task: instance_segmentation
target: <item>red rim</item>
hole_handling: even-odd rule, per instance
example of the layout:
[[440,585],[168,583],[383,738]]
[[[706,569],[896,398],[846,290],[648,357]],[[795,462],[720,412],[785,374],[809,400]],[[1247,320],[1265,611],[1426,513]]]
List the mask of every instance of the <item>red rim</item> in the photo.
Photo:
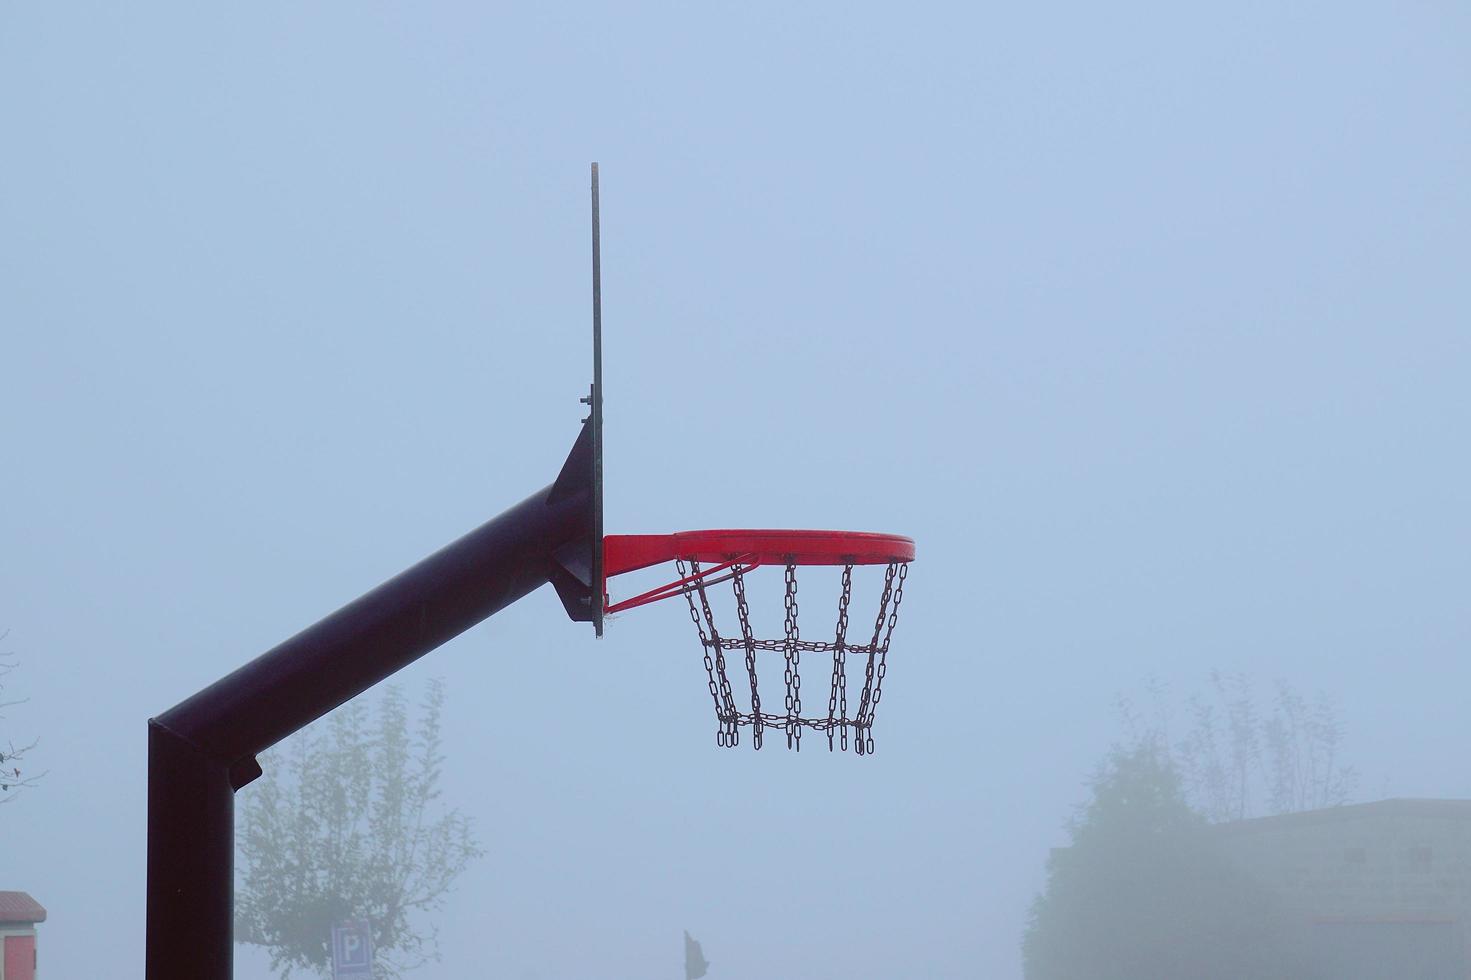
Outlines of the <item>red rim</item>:
[[742,558],[766,564],[827,565],[860,564],[881,564],[913,561],[915,556],[915,541],[905,536],[864,532],[768,529],[721,529],[680,532],[662,535],[609,535],[605,537],[605,574],[609,577],[681,558],[709,562],[721,562]]
[[[734,574],[764,565],[856,565],[906,563],[915,558],[915,544],[909,537],[877,533],[812,530],[724,529],[680,532],[662,535],[609,535],[604,537],[603,592],[606,613],[612,613],[679,595],[698,585],[722,581]],[[678,580],[617,603],[608,604],[606,580],[610,577],[678,559],[709,563],[707,567]],[[734,566],[741,567],[721,578],[709,578]]]

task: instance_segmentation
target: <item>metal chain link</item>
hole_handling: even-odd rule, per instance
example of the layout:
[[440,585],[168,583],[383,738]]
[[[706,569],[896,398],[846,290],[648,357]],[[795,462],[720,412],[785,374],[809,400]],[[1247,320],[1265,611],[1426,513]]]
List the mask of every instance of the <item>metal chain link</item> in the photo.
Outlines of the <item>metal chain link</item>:
[[745,594],[743,567],[736,563],[732,568],[732,578],[743,642],[746,652],[746,665],[750,681],[752,741],[753,748],[759,750],[762,745],[764,724],[765,720],[761,710],[755,656],[756,648],[749,620],[749,610]]
[[842,750],[846,751],[848,747],[846,673],[846,634],[848,626],[848,609],[851,598],[853,564],[846,564],[843,569],[835,640],[832,646],[833,656],[832,678],[830,691],[827,736],[830,752],[834,747],[834,727],[837,722],[840,729]]
[[[702,644],[704,664],[707,674],[708,689],[713,702],[719,726],[717,730],[717,744],[723,747],[725,742],[721,700],[716,680],[714,663],[711,652],[712,648],[719,649],[709,638],[695,605],[695,590],[687,589],[684,594],[687,600],[690,618],[696,627]],[[680,579],[686,578],[689,572],[682,558],[676,558],[676,565]],[[699,573],[698,561],[692,561],[695,575]]]
[[[717,744],[723,747],[734,747],[739,741],[738,720],[724,659],[724,644],[718,632],[703,584],[697,581],[697,588],[685,592],[690,608],[690,613],[700,635],[705,651],[705,660],[711,693],[715,700],[718,725]],[[705,624],[710,628],[708,637],[695,608],[693,597],[698,594]],[[700,571],[698,560],[690,559],[691,573],[698,576]],[[683,560],[676,560],[682,579],[685,571]],[[713,647],[715,654],[713,665],[710,651]],[[717,677],[719,686],[718,696],[716,689]]]
[[855,748],[859,755],[865,754],[869,746],[867,735],[877,650],[888,613],[896,567],[894,563],[890,563],[886,570],[883,591],[865,669],[865,681],[859,704],[858,713],[855,723]]
[[801,728],[800,722],[801,706],[799,665],[800,661],[796,567],[789,559],[785,567],[784,628],[785,665],[784,678],[786,686],[785,704],[787,715],[787,737],[788,747],[800,750]]
[[[803,653],[832,653],[836,646],[830,641],[815,641],[798,639],[795,643],[796,648]],[[762,651],[785,652],[787,641],[784,639],[776,640],[752,638],[756,649]],[[877,652],[877,648],[866,644],[854,644],[844,643],[844,650],[850,654],[866,654],[871,651]],[[726,649],[744,649],[745,644],[742,638],[723,637],[721,642]]]
[[[873,723],[887,671],[887,654],[903,599],[908,563],[888,563],[872,640],[864,645],[848,644],[846,635],[849,625],[853,564],[844,564],[834,642],[801,641],[795,563],[788,561],[785,572],[783,639],[758,641],[753,634],[745,587],[745,573],[751,569],[736,563],[727,577],[732,580],[741,637],[725,638],[718,633],[698,560],[688,560],[676,560],[681,579],[692,578],[692,583],[682,590],[701,641],[709,690],[718,716],[717,744],[729,748],[739,744],[739,728],[751,725],[753,748],[761,748],[765,727],[782,727],[787,733],[788,747],[800,750],[801,730],[804,726],[826,734],[831,751],[837,741],[847,751],[851,728],[853,749],[863,756],[874,751]],[[801,652],[832,652],[833,664],[827,717],[804,718],[801,714],[800,679]],[[785,714],[762,712],[756,659],[756,651],[780,651],[784,654]],[[736,706],[728,674],[725,650],[743,648],[751,694],[751,711],[743,712]],[[865,656],[864,683],[855,717],[848,716],[846,661],[851,653]]]
[[872,727],[875,713],[882,696],[882,684],[887,671],[886,658],[893,632],[897,623],[900,605],[902,604],[904,585],[907,574],[907,563],[895,563],[890,565],[886,581],[886,593],[889,581],[893,580],[895,564],[898,566],[897,579],[893,588],[893,600],[886,626],[886,630],[878,656],[878,665],[876,673],[872,701],[868,712],[867,739],[867,752],[872,753],[874,749]]

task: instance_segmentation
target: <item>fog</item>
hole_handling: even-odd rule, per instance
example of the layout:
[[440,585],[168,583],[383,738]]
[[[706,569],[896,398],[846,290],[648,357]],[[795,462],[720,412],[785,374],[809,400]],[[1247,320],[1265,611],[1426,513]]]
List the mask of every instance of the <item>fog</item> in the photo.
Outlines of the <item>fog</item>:
[[[869,756],[829,752],[817,737],[719,749],[699,640],[681,600],[624,612],[598,641],[543,587],[396,677],[411,702],[444,679],[442,804],[470,818],[482,848],[435,915],[440,957],[410,977],[678,978],[688,929],[710,962],[708,978],[1020,978],[1028,914],[1109,750],[1130,738],[1118,698],[1133,698],[1182,731],[1214,671],[1331,702],[1357,782],[1348,801],[1469,798],[1467,692],[1471,321],[1471,17],[1461,5],[1434,4],[1173,5],[611,5],[606,9],[472,4],[0,5],[0,463],[0,652],[9,655],[0,743],[40,740],[24,762],[45,777],[1,806],[0,890],[25,890],[49,910],[38,937],[42,977],[143,976],[147,719],[552,481],[577,433],[590,374],[587,163],[601,162],[607,533],[734,527],[840,528],[908,534],[917,542]],[[803,591],[803,636],[832,630],[832,580]],[[750,583],[753,610],[780,621],[780,574]],[[271,977],[266,952],[240,945],[236,977]],[[854,598],[854,622],[874,621],[872,582]]]

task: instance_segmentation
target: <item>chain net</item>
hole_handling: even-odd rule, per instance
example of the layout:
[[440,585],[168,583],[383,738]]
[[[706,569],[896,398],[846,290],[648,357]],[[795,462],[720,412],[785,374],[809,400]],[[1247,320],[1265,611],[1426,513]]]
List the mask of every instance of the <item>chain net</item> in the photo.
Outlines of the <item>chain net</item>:
[[[829,750],[853,748],[860,756],[874,752],[873,722],[881,699],[890,641],[897,622],[909,563],[892,561],[885,568],[882,592],[871,638],[867,643],[849,643],[848,635],[854,564],[843,565],[834,640],[807,640],[800,638],[796,564],[785,564],[783,635],[780,639],[759,639],[753,633],[744,579],[749,568],[737,563],[720,579],[705,580],[697,560],[678,560],[680,578],[694,577],[683,591],[702,645],[705,670],[717,720],[717,745],[734,748],[740,741],[742,728],[749,728],[752,748],[761,749],[767,728],[784,733],[788,748],[800,750],[804,728],[825,735]],[[825,714],[803,716],[801,665],[803,654],[823,654],[831,658],[831,673]],[[726,637],[718,631],[707,588],[726,580],[732,582],[739,635]],[[764,709],[757,673],[775,669],[774,659],[757,654],[781,654],[784,692],[780,711]],[[749,710],[737,702],[731,681],[728,653],[743,661],[749,684]],[[849,714],[849,663],[862,673],[855,676],[854,711]]]

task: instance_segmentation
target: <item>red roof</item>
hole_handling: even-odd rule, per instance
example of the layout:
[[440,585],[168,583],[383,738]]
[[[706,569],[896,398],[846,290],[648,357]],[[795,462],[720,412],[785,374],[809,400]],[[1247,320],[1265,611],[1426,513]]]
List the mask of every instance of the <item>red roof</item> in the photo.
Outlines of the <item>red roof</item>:
[[19,891],[0,891],[0,923],[36,923],[46,921],[46,910],[27,893]]

